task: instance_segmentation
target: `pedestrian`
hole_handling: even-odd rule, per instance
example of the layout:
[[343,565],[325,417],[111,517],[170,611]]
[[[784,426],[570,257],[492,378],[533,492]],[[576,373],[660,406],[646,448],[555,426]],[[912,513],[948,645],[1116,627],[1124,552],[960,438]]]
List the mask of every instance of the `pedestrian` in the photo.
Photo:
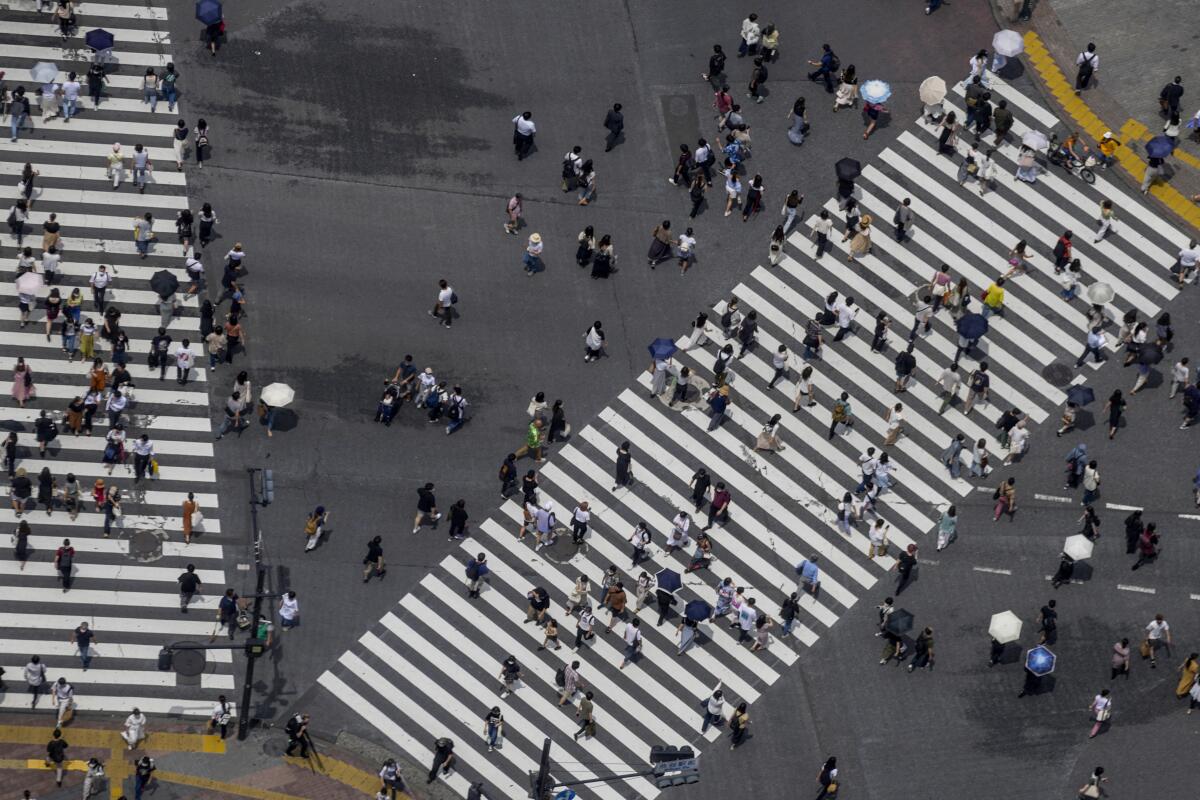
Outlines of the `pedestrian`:
[[181,574],[178,578],[180,598],[180,610],[183,614],[188,612],[188,606],[195,595],[201,591],[201,581],[199,577],[196,573],[196,568],[194,564],[189,563],[186,568],[185,572]]
[[738,58],[757,54],[762,33],[761,29],[757,21],[759,16],[754,13],[750,13],[747,18],[742,21],[741,28],[741,39],[738,50]]
[[[523,212],[522,205],[522,194],[516,193],[506,202],[506,221],[504,224],[504,231],[512,235],[516,235],[523,222],[522,217]],[[202,226],[202,245],[203,243],[203,224]]]
[[1165,620],[1164,616],[1160,613],[1145,627],[1146,635],[1140,648],[1143,659],[1149,658],[1151,668],[1157,668],[1157,652],[1160,647],[1167,647],[1168,653],[1173,642],[1169,624]]
[[1112,199],[1103,199],[1100,204],[1100,209],[1099,216],[1100,224],[1092,243],[1098,243],[1105,237],[1110,230],[1116,233],[1115,222],[1115,218]]
[[939,522],[936,548],[939,552],[957,538],[957,515],[956,506],[951,505],[943,512]]
[[1110,720],[1112,709],[1111,693],[1109,689],[1103,689],[1094,697],[1089,709],[1092,715],[1094,723],[1089,734],[1088,738],[1094,738],[1099,732],[1104,724]]
[[65,753],[69,745],[62,735],[61,730],[56,728],[51,734],[51,738],[46,747],[47,755],[46,761],[48,766],[52,765],[55,772],[56,786],[61,787],[66,764]]
[[285,632],[299,623],[299,605],[296,591],[288,591],[281,597],[278,611],[280,618],[281,632]]
[[75,708],[74,691],[73,686],[67,682],[66,677],[60,677],[52,686],[53,698],[57,709],[56,724],[56,729],[60,728],[73,718]]
[[307,759],[310,742],[308,727],[310,723],[310,716],[306,713],[297,713],[288,720],[285,726],[285,732],[288,737],[288,743],[284,753],[285,757],[291,757],[296,747],[300,749],[300,758]]
[[1048,644],[1053,645],[1056,640],[1057,619],[1056,600],[1050,599],[1040,610],[1036,622],[1039,627],[1039,634],[1038,645]]
[[1192,686],[1196,683],[1198,672],[1200,672],[1200,653],[1192,652],[1179,667],[1180,678],[1177,684],[1175,692],[1177,698],[1182,699],[1187,696]]
[[186,385],[192,368],[194,363],[194,356],[190,349],[190,343],[189,339],[185,338],[181,342],[175,353],[177,376],[177,382],[181,385]]
[[1142,510],[1136,509],[1124,520],[1125,532],[1126,554],[1132,554],[1136,552],[1137,544],[1145,527],[1142,518]]
[[912,578],[912,574],[917,565],[917,546],[914,544],[909,544],[905,550],[901,552],[896,561],[897,573],[897,585],[895,591],[897,596],[906,588]]
[[441,322],[447,328],[451,327],[453,318],[456,314],[454,306],[457,301],[457,295],[454,290],[445,279],[440,279],[438,283],[438,292],[434,307],[430,310],[430,315]]
[[641,619],[634,617],[631,622],[626,623],[624,631],[622,635],[625,645],[623,653],[623,660],[619,666],[621,670],[626,665],[634,662],[641,651],[643,638],[640,628]]
[[304,528],[304,533],[306,537],[306,541],[304,552],[307,553],[316,548],[319,541],[324,532],[324,527],[328,519],[328,513],[323,505],[318,505],[307,517]]
[[[466,561],[467,598],[479,598],[482,584],[489,572],[489,568],[486,563],[486,553],[480,552]],[[382,554],[380,550],[378,566],[382,567]],[[386,569],[382,572],[376,571],[381,578]],[[372,555],[371,549],[369,549],[368,557]],[[372,541],[377,547],[379,542]]]
[[70,638],[70,642],[75,645],[78,649],[83,671],[87,671],[90,665],[93,655],[91,648],[94,641],[94,631],[90,629],[88,621],[82,621],[78,627],[72,631]]
[[54,564],[59,576],[64,592],[69,590],[74,578],[73,571],[73,559],[76,552],[69,539],[64,539],[62,545],[55,550]]
[[580,723],[580,728],[573,734],[573,739],[577,741],[581,735],[587,738],[595,737],[597,730],[594,716],[593,691],[587,691],[578,706],[575,716]]
[[234,390],[227,400],[223,410],[224,415],[220,426],[214,438],[219,441],[231,429],[240,434],[246,424],[242,418],[246,410],[246,403],[241,398],[240,392]]
[[934,654],[933,631],[931,627],[925,627],[916,640],[914,646],[914,655],[906,670],[911,673],[920,668],[932,671],[935,662]]
[[127,716],[121,734],[122,738],[127,742],[127,750],[133,750],[137,746],[139,742],[147,736],[146,731],[147,720],[137,707],[134,707],[130,715]]
[[437,511],[436,500],[433,491],[435,487],[433,482],[429,482],[417,490],[418,497],[417,510],[414,519],[414,525],[412,533],[418,533],[422,525],[428,518],[432,528],[436,529],[438,520],[443,516]]
[[451,739],[443,737],[435,740],[433,747],[433,761],[427,777],[427,784],[431,784],[437,779],[440,770],[441,777],[448,777],[455,764],[456,758],[453,752],[454,743]]
[[1001,483],[994,492],[993,497],[995,504],[993,514],[993,522],[998,521],[1002,513],[1007,513],[1011,521],[1016,511],[1016,502],[1015,477],[1011,477]]
[[1162,177],[1165,160],[1159,157],[1149,157],[1140,188],[1143,195],[1147,194],[1150,188],[1158,178]]
[[747,703],[742,702],[737,705],[730,718],[729,725],[731,732],[731,741],[730,750],[733,750],[744,742],[747,730],[751,721],[749,716]]
[[1084,51],[1080,52],[1076,58],[1077,72],[1074,85],[1074,95],[1080,95],[1082,90],[1087,88],[1093,76],[1098,70],[1098,57],[1095,44],[1089,42]]
[[534,232],[529,237],[523,258],[523,267],[527,276],[531,276],[546,269],[541,257],[544,247],[540,233]]
[[[835,797],[839,789],[840,782],[838,778],[837,758],[831,755],[823,764],[816,779],[820,790],[815,800],[824,800]],[[940,0],[930,0],[934,2],[940,3]]]
[[567,192],[576,186],[582,173],[582,146],[576,145],[563,157],[561,174],[562,180],[561,187],[563,192]]
[[1156,531],[1156,523],[1151,522],[1147,524],[1145,528],[1139,536],[1137,546],[1138,560],[1132,565],[1131,570],[1137,570],[1143,565],[1156,559],[1158,552],[1157,548],[1159,537]]
[[[499,706],[494,706],[484,717],[484,733],[488,743],[488,751],[493,752],[500,744],[505,735],[503,716]],[[381,771],[380,775],[384,780],[384,789],[388,788],[388,781],[385,774],[389,762],[392,766],[391,772],[395,772],[395,761],[390,759],[385,764],[385,771]],[[392,790],[394,799],[395,786]],[[383,794],[382,788],[379,794]]]
[[612,491],[632,485],[634,481],[632,471],[631,444],[624,440],[618,448],[615,459],[614,474],[614,484]]
[[[376,800],[396,800],[397,792],[404,792],[406,788],[395,759],[389,758],[384,761],[378,774],[381,782],[381,787],[377,793]],[[503,735],[502,729],[503,721],[498,707],[494,707],[492,711],[497,718],[496,731],[496,737],[491,737],[488,721],[492,714],[485,718],[485,733],[488,737],[489,745],[489,751],[493,750]]]
[[764,58],[760,56],[754,59],[754,65],[748,87],[747,97],[753,97],[756,103],[761,104],[764,99],[761,93],[762,84],[765,83],[768,77],[768,70],[764,63]]
[[86,800],[99,791],[98,782],[105,777],[105,771],[102,762],[98,759],[93,757],[88,760],[86,766],[85,774],[82,787],[83,798]]
[[822,54],[817,61],[809,60],[808,64],[818,68],[808,74],[808,79],[812,81],[823,80],[827,93],[834,93],[832,78],[833,72],[840,67],[840,61],[835,54],[829,44],[825,43],[822,47]]
[[1124,410],[1127,404],[1123,398],[1120,390],[1115,390],[1109,398],[1102,409],[1102,413],[1107,413],[1108,417],[1108,439],[1113,439],[1122,423]]
[[27,690],[32,697],[31,708],[35,708],[39,697],[43,692],[47,677],[47,671],[39,656],[33,655],[22,671],[27,684]]
[[514,151],[520,161],[529,155],[534,145],[534,136],[537,130],[536,125],[532,120],[532,111],[523,111],[512,119],[514,126],[513,139]]
[[1091,460],[1083,467],[1082,482],[1084,489],[1081,505],[1090,506],[1099,495],[1099,486],[1101,481],[1101,477],[1098,468],[1098,462],[1095,460]]
[[719,522],[723,526],[728,522],[731,503],[731,493],[727,490],[724,482],[718,482],[709,505],[708,520],[702,530],[710,530],[715,522]]

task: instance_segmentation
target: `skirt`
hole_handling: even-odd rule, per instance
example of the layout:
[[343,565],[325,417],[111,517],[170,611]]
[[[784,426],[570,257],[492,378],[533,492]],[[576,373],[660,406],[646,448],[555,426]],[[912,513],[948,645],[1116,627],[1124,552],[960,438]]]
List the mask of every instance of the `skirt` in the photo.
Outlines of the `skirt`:
[[672,250],[670,244],[655,238],[652,242],[648,252],[648,259],[655,261],[666,260],[672,256]]

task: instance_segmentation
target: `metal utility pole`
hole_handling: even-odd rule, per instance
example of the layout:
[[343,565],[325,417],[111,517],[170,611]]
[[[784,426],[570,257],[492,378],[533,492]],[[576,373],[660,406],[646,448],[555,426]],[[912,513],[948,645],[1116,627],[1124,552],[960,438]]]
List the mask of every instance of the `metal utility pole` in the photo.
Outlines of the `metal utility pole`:
[[[256,577],[253,611],[251,615],[251,637],[254,637],[262,609],[266,576],[266,569],[262,562],[262,536],[257,517],[257,509],[260,503],[265,506],[272,502],[274,492],[272,471],[249,468],[250,494],[251,539]],[[251,697],[257,656],[248,654],[242,696],[238,710],[238,740],[244,740],[248,734],[250,722]],[[261,499],[256,479],[258,473],[262,474],[263,485]]]

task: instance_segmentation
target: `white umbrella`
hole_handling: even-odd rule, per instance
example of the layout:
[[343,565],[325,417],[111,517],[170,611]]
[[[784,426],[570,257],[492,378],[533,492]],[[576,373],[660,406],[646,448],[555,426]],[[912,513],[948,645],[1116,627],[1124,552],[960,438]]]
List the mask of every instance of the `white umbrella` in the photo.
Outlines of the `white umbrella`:
[[1013,57],[1020,54],[1024,51],[1024,42],[1023,37],[1019,32],[1012,30],[1000,30],[993,36],[992,45],[994,51],[1005,57]]
[[922,102],[927,105],[934,105],[943,101],[947,93],[947,87],[945,81],[938,76],[932,76],[925,79],[919,86],[919,97]]
[[279,383],[272,383],[264,388],[260,395],[260,400],[268,406],[277,407],[287,406],[294,399],[295,393],[294,389],[285,384]]
[[1095,282],[1087,288],[1086,293],[1089,302],[1096,305],[1104,305],[1112,301],[1114,297],[1114,290],[1110,285],[1104,282]]
[[1048,137],[1043,133],[1039,131],[1030,129],[1022,137],[1022,144],[1034,150],[1042,150],[1048,147],[1049,143]]
[[33,80],[38,83],[47,83],[55,80],[59,71],[57,65],[51,62],[37,62],[30,68],[30,74]]
[[1064,544],[1063,551],[1066,555],[1075,561],[1091,558],[1095,544],[1090,539],[1082,534],[1076,534],[1067,538]]
[[1003,644],[1015,641],[1019,639],[1023,623],[1019,617],[1009,609],[992,615],[988,630],[989,635],[998,642]]
[[892,90],[889,84],[881,80],[876,79],[872,79],[864,82],[860,87],[859,92],[859,96],[867,102],[875,104],[880,104],[886,102],[892,94]]
[[27,271],[19,276],[14,283],[19,294],[31,295],[35,295],[43,285],[43,275],[31,271]]

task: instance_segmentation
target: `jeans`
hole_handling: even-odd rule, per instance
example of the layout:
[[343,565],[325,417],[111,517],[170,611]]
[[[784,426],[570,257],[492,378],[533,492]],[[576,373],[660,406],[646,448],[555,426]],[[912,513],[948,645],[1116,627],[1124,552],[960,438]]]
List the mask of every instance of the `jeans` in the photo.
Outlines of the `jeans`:
[[1085,488],[1082,499],[1082,504],[1086,506],[1092,503],[1098,495],[1098,491],[1093,489],[1087,489]]
[[713,431],[722,425],[726,418],[725,412],[710,412],[711,420],[707,428],[708,431]]
[[525,270],[532,274],[538,272],[543,271],[545,268],[540,258],[527,253],[523,259]]
[[705,733],[710,726],[715,726],[720,727],[724,720],[720,714],[712,714],[707,711],[707,699],[700,703],[705,708],[701,732]]
[[236,418],[227,414],[223,419],[222,423],[215,437],[217,439],[221,439],[225,433],[232,429],[239,431],[247,425],[241,418]]
[[134,185],[140,188],[145,186],[147,175],[147,169],[142,167],[133,167],[133,179]]
[[177,101],[178,93],[176,88],[172,85],[168,85],[163,91],[163,94],[168,103],[169,111],[174,111],[174,106]]
[[118,517],[114,515],[112,506],[106,503],[104,511],[105,516],[103,530],[105,535],[110,534],[112,525],[115,520],[118,528],[123,528],[122,517]]
[[79,655],[81,660],[82,666],[85,670],[89,668],[92,656],[90,649],[90,645],[79,645]]
[[449,435],[461,428],[465,422],[465,417],[461,416],[458,419],[450,420],[445,429],[446,435]]
[[64,120],[68,120],[72,116],[76,114],[78,99],[77,97],[75,98],[64,98],[61,103],[61,110]]
[[786,636],[786,635],[790,635],[791,631],[794,626],[796,621],[796,617],[792,617],[794,618],[784,620],[781,627],[781,633]]
[[1083,353],[1076,362],[1076,366],[1078,367],[1083,365],[1088,355],[1091,354],[1097,363],[1103,362],[1107,359],[1107,355],[1101,352],[1100,347],[1086,346]]
[[28,114],[22,113],[18,115],[13,115],[10,124],[12,141],[17,141],[20,127],[25,124],[25,122]]
[[156,106],[159,98],[158,93],[156,89],[146,87],[148,88],[144,88],[144,93],[143,102],[150,103],[152,112],[156,110]]
[[147,255],[148,250],[150,243],[150,239],[139,239],[135,241],[135,246],[139,254],[143,256]]
[[134,788],[135,800],[141,800],[143,792],[150,780],[150,775],[136,774],[135,777],[135,786]]
[[499,725],[489,724],[487,727],[487,739],[489,747],[497,747],[499,736]]

